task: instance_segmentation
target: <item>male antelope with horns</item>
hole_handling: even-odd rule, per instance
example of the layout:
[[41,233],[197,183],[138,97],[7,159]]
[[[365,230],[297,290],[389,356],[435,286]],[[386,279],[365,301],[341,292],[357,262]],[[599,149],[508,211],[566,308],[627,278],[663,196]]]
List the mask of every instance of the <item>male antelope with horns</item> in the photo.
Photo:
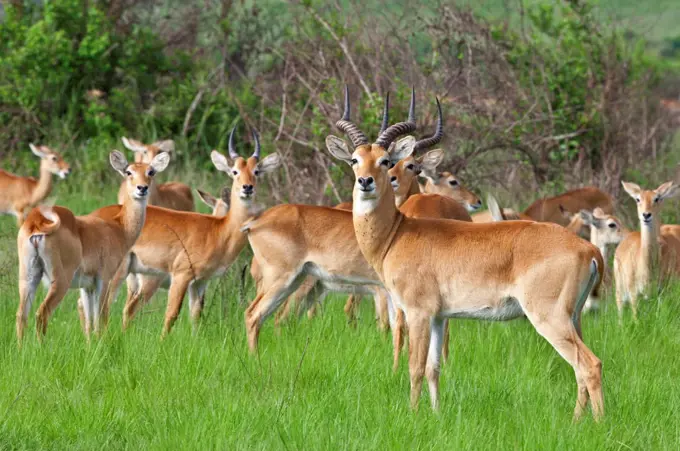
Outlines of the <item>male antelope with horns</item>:
[[[311,275],[319,281],[307,295],[307,302],[316,298],[318,292],[335,291],[359,294],[374,294],[379,311],[387,308],[387,301],[375,271],[365,260],[359,249],[353,229],[351,212],[335,208],[301,205],[284,204],[270,208],[259,217],[244,226],[254,254],[253,261],[257,263],[257,271],[252,273],[257,285],[257,295],[245,314],[248,341],[251,351],[256,350],[260,328],[265,319]],[[450,198],[431,194],[417,194],[409,197],[401,207],[410,215],[433,215],[470,221],[470,216],[462,205]],[[414,144],[420,150],[434,145],[442,139],[442,119],[440,110],[435,134]],[[395,327],[394,342],[394,368],[397,367],[401,338],[401,327]],[[345,90],[345,112],[349,120],[349,98]],[[383,115],[383,128],[387,128],[387,100]],[[402,181],[407,182],[408,177],[404,177]],[[433,151],[435,156],[440,151]]]
[[389,126],[372,145],[358,126],[343,118],[335,125],[349,137],[355,149],[351,153],[342,139],[331,136],[327,137],[327,146],[331,154],[351,164],[356,177],[353,193],[353,221],[357,240],[362,253],[377,273],[391,297],[405,311],[409,330],[409,361],[412,408],[416,407],[420,396],[423,377],[427,377],[433,409],[438,409],[439,368],[445,318],[456,317],[496,320],[508,320],[525,314],[535,328],[575,369],[578,393],[574,416],[580,418],[590,399],[595,418],[602,417],[604,405],[601,383],[601,362],[582,341],[580,324],[581,310],[593,285],[602,274],[604,264],[600,253],[594,246],[556,225],[521,221],[481,224],[435,219],[416,219],[405,217],[394,205],[394,195],[387,173],[390,161],[406,158],[412,153],[415,141],[411,136],[394,142],[401,135],[413,132],[417,128],[411,114],[407,121]]

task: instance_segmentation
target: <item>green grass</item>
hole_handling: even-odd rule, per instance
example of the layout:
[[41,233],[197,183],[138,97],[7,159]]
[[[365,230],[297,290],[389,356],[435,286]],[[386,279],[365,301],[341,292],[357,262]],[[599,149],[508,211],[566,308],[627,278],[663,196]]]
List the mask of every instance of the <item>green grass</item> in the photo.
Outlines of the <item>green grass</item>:
[[[425,392],[418,412],[408,409],[408,379],[405,355],[398,373],[391,372],[391,340],[376,330],[370,303],[363,303],[356,331],[345,323],[341,297],[330,298],[319,318],[289,323],[277,335],[270,320],[262,330],[260,356],[248,355],[243,324],[243,307],[238,300],[239,271],[245,259],[208,289],[206,315],[197,334],[193,334],[185,311],[167,341],[159,341],[166,295],[163,291],[146,307],[127,333],[121,333],[122,298],[115,304],[109,332],[88,346],[82,336],[75,308],[76,292],[70,292],[51,319],[46,340],[40,345],[34,336],[34,306],[24,347],[19,351],[14,334],[14,318],[17,301],[15,239],[16,229],[11,218],[2,217],[0,224],[0,449],[398,449],[465,449],[651,449],[676,448],[680,438],[680,385],[676,384],[680,373],[680,308],[677,302],[680,286],[662,295],[663,302],[647,301],[637,325],[628,318],[620,328],[612,305],[602,314],[584,318],[585,341],[604,362],[605,420],[597,425],[589,415],[579,424],[570,423],[577,390],[573,371],[524,319],[501,324],[459,320],[452,323],[452,358],[442,367],[441,412],[433,415]],[[61,186],[64,203],[82,214],[93,202]],[[253,297],[249,283],[247,297]]]

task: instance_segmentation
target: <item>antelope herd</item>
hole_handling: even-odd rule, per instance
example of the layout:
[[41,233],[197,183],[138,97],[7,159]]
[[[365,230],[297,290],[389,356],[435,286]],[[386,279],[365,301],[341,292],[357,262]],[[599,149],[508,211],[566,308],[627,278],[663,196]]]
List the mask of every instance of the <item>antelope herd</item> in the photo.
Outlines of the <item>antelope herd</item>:
[[[0,212],[14,215],[18,220],[19,300],[15,331],[21,345],[28,314],[39,283],[42,279],[48,291],[36,314],[37,338],[44,336],[49,318],[70,287],[81,289],[77,307],[85,336],[100,332],[106,327],[110,306],[125,278],[128,292],[123,310],[123,328],[127,328],[139,309],[161,286],[169,289],[162,336],[169,334],[188,291],[190,316],[194,326],[200,318],[208,281],[226,272],[248,243],[252,251],[251,273],[256,285],[256,296],[244,313],[248,347],[256,352],[261,324],[278,309],[277,325],[290,310],[309,311],[331,291],[350,294],[344,311],[352,318],[357,300],[363,295],[373,295],[379,327],[393,332],[393,366],[396,371],[402,346],[407,334],[412,407],[417,407],[424,377],[428,384],[432,407],[438,410],[440,362],[448,347],[448,320],[454,318],[506,320],[524,316],[575,370],[577,395],[574,417],[579,418],[590,401],[595,419],[603,416],[602,363],[582,341],[581,310],[599,307],[602,288],[613,284],[620,320],[624,305],[628,301],[636,318],[638,301],[654,283],[680,273],[680,226],[661,224],[659,211],[664,200],[677,194],[679,188],[670,181],[651,191],[623,181],[624,190],[636,201],[641,231],[628,231],[614,215],[612,197],[594,187],[583,187],[552,198],[539,199],[523,212],[500,208],[491,195],[486,213],[479,211],[483,202],[449,172],[437,172],[446,155],[442,149],[427,150],[442,141],[443,127],[441,105],[436,101],[438,116],[434,134],[417,141],[412,135],[416,130],[415,92],[411,92],[408,119],[389,126],[387,97],[380,130],[374,142],[350,119],[349,93],[345,87],[344,114],[335,124],[351,143],[330,134],[326,139],[327,150],[336,158],[349,164],[355,176],[352,201],[332,207],[281,203],[260,213],[254,203],[260,177],[277,169],[282,161],[276,152],[262,158],[258,133],[252,129],[254,152],[248,159],[235,152],[233,128],[229,137],[228,157],[214,150],[210,155],[214,167],[232,177],[232,186],[217,197],[197,190],[198,197],[212,209],[212,215],[196,213],[191,188],[179,182],[159,183],[154,178],[168,166],[175,144],[170,139],[148,145],[123,137],[124,146],[135,153],[132,164],[118,151],[110,152],[110,165],[123,177],[117,203],[79,217],[65,207],[46,205],[54,174],[65,179],[71,169],[60,154],[44,146],[29,146],[40,161],[39,180],[0,171]],[[617,245],[612,274],[607,267],[609,245]]]

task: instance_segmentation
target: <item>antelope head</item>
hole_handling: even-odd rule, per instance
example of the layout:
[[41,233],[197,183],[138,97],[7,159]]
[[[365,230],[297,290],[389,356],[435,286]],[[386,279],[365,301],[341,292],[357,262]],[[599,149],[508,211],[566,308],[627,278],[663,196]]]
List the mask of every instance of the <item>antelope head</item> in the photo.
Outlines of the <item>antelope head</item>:
[[228,174],[233,180],[233,184],[231,188],[231,193],[236,193],[241,201],[248,205],[252,202],[254,196],[258,178],[262,175],[273,171],[280,166],[281,160],[277,152],[269,155],[260,162],[260,155],[261,147],[257,131],[253,127],[252,134],[255,149],[252,155],[246,159],[237,153],[234,146],[234,139],[235,126],[231,131],[229,138],[228,150],[229,154],[228,158],[214,149],[211,153],[211,160],[217,169]]
[[63,158],[61,154],[45,146],[37,146],[31,143],[29,145],[32,152],[41,159],[41,171],[46,170],[53,174],[58,175],[61,179],[65,179],[70,173],[70,166]]

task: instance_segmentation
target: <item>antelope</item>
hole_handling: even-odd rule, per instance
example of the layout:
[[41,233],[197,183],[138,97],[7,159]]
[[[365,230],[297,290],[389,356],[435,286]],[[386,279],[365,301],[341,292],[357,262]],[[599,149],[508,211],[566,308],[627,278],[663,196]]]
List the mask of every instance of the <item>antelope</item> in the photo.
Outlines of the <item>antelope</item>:
[[409,361],[412,408],[416,408],[420,397],[423,377],[427,377],[433,410],[438,410],[438,390],[439,368],[445,318],[456,317],[496,320],[507,320],[525,315],[536,329],[575,370],[578,392],[574,416],[580,418],[590,398],[595,418],[600,419],[604,410],[601,380],[601,362],[581,340],[581,310],[592,287],[601,276],[604,264],[598,248],[556,225],[524,221],[479,224],[437,219],[418,219],[406,217],[396,207],[387,171],[390,161],[401,160],[412,154],[415,142],[412,137],[403,138],[391,147],[398,136],[412,132],[416,127],[411,107],[408,120],[388,127],[372,145],[357,125],[346,119],[347,113],[336,124],[337,128],[348,135],[354,148],[352,153],[343,141],[333,136],[326,137],[327,148],[334,156],[351,164],[355,175],[353,194],[353,224],[361,253],[375,270],[391,298],[405,312],[409,330]]
[[422,174],[426,180],[425,184],[421,186],[421,191],[425,193],[437,194],[453,198],[462,202],[471,213],[480,209],[482,205],[481,200],[473,193],[468,190],[461,184],[459,179],[453,173],[446,171],[437,173],[433,171],[424,170]]
[[[423,217],[437,217],[470,221],[470,216],[467,211],[476,211],[481,202],[477,196],[459,183],[455,177],[451,176],[455,181],[453,186],[439,190],[439,194],[430,194],[421,196],[423,188],[418,182],[417,177],[425,173],[433,174],[445,155],[441,150],[433,150],[418,158],[410,157],[395,164],[389,171],[392,186],[395,191],[395,202],[399,209],[412,195],[416,198],[401,211],[408,216]],[[349,318],[353,318],[356,299],[354,295],[350,295],[345,306],[345,312]],[[351,211],[353,202],[344,202],[334,207]],[[399,331],[403,323],[403,314],[397,310],[396,323]],[[458,206],[442,198],[452,199],[465,207],[466,211],[461,210]],[[424,148],[434,144],[423,142],[420,147]]]
[[225,187],[221,192],[220,198],[216,198],[208,193],[198,189],[196,191],[199,197],[207,206],[211,208],[211,214],[218,217],[225,216],[229,209],[230,188]]
[[[584,311],[595,310],[600,308],[599,295],[600,287],[605,283],[609,283],[611,275],[607,265],[610,245],[617,245],[628,235],[629,231],[623,226],[621,221],[615,216],[606,213],[599,207],[590,212],[582,209],[578,215],[580,219],[578,231],[580,228],[580,224],[590,228],[590,242],[599,249],[605,263],[604,276],[602,281],[594,286],[593,290],[588,298],[584,307]],[[579,233],[568,227],[566,228],[574,233]]]
[[613,203],[610,196],[597,188],[591,186],[571,190],[557,196],[537,200],[530,205],[524,212],[524,214],[536,221],[545,222],[551,222],[565,226],[569,225],[571,215],[577,213],[581,210],[587,210],[591,211],[599,207],[607,214],[613,214]]
[[[69,210],[63,207],[39,207],[32,210],[21,227],[17,239],[19,259],[19,288],[20,300],[16,320],[17,341],[22,342],[26,320],[38,285],[41,278],[47,286],[48,292],[36,315],[38,339],[45,335],[49,317],[62,300],[69,288],[80,288],[85,335],[89,339],[92,326],[96,333],[107,320],[109,283],[123,259],[139,235],[145,220],[149,186],[155,174],[166,169],[170,159],[167,154],[159,154],[149,163],[128,163],[123,154],[114,150],[109,157],[112,167],[124,177],[127,194],[123,204],[106,207],[85,216],[76,216]],[[106,209],[109,213],[104,220],[98,213]]]
[[[194,202],[191,190],[187,185],[177,182],[167,182],[169,183],[157,184],[155,183],[150,186],[149,204],[181,211],[194,211]],[[144,144],[136,140],[123,137],[122,141],[126,148],[133,151],[135,162],[140,162],[149,163],[157,155],[161,153],[166,153],[171,156],[174,152],[175,146],[174,141],[170,140],[159,141],[152,144]],[[125,186],[121,185],[118,195],[118,203],[121,205],[126,195]]]
[[[253,201],[259,177],[276,169],[280,164],[280,157],[275,152],[260,161],[261,148],[257,131],[253,128],[252,133],[255,149],[251,157],[246,159],[238,155],[233,144],[234,128],[231,132],[229,140],[229,159],[213,149],[211,159],[217,169],[228,174],[234,180],[231,189],[230,208],[226,216],[218,217],[190,212],[183,212],[151,206],[147,207],[147,220],[139,238],[114,279],[114,287],[118,286],[126,274],[150,276],[159,283],[169,275],[171,281],[162,337],[167,336],[177,318],[186,292],[189,291],[191,320],[195,327],[202,311],[202,299],[209,280],[224,273],[238,256],[247,243],[246,235],[239,228],[252,214]],[[134,277],[128,277],[128,283],[132,282],[132,296],[128,296],[123,314],[123,327],[127,328],[141,301],[145,304],[158,286],[143,284],[141,291],[136,289]]]
[[[152,275],[140,274],[133,280],[131,275],[128,285],[129,289],[135,288],[135,291],[129,292],[127,296],[133,296],[135,292],[144,293],[143,297],[147,300],[151,298],[160,287],[169,288],[169,281],[167,277],[157,277]],[[229,188],[224,188],[219,199],[214,197],[208,193],[198,189],[196,190],[199,197],[202,201],[212,209],[211,215],[221,217],[227,214],[229,207],[228,203],[230,195]],[[85,327],[83,308],[81,299],[78,299],[78,308],[81,319],[81,324]],[[117,296],[113,295],[113,301]],[[203,296],[200,303],[203,304]]]
[[23,177],[4,171],[0,170],[0,206],[0,214],[10,214],[15,216],[19,227],[23,223],[26,209],[33,207],[43,201],[50,193],[52,189],[52,174],[57,175],[64,180],[70,173],[70,166],[59,153],[45,146],[35,146],[32,142],[29,146],[32,153],[40,158],[40,173],[38,181],[32,177]]
[[[471,222],[469,211],[474,211],[476,205],[481,205],[479,198],[458,183],[447,191],[441,190],[442,194],[421,194],[417,177],[422,174],[433,174],[444,157],[443,151],[437,149],[429,151],[420,157],[410,156],[394,163],[390,163],[392,167],[388,171],[388,176],[395,195],[395,204],[405,216],[416,218],[433,218],[452,219]],[[405,330],[405,318],[402,310],[393,306],[395,319],[393,330],[393,371],[397,371],[400,351],[403,345],[403,334]],[[420,150],[435,145],[440,142],[443,136],[443,117],[440,103],[437,101],[438,118],[435,134],[417,142],[414,147],[414,154]],[[445,326],[444,335],[443,355],[445,362],[448,358],[449,342],[448,321]],[[387,127],[387,115],[384,113],[383,126],[380,130],[381,134]],[[353,296],[347,302],[345,310],[352,310]]]
[[[452,199],[465,206],[468,211],[474,211],[481,202],[477,196],[468,190],[457,181],[448,189],[440,190],[440,194],[436,195],[420,196],[422,188],[418,182],[417,177],[424,173],[432,175],[445,156],[442,150],[433,150],[419,157],[410,157],[402,161],[396,162],[389,170],[390,181],[395,192],[395,199],[396,205],[405,215],[417,217],[437,217],[470,221],[470,215],[456,204],[442,198],[442,196]],[[441,105],[437,102],[438,112],[437,128],[434,135],[417,142],[415,151],[427,148],[440,142],[443,135],[443,120],[441,110]],[[350,295],[345,306],[345,311],[351,319],[356,304],[354,295]],[[389,97],[386,97],[386,104],[383,114],[381,132],[386,128],[388,119],[387,110]],[[399,332],[403,323],[403,314],[397,310],[396,323]],[[334,207],[343,209],[352,210],[352,202],[345,202]],[[397,331],[396,340],[401,342]],[[398,355],[395,359],[395,366],[398,359]],[[404,204],[410,199],[409,205]],[[398,350],[402,345],[397,345]]]
[[[489,210],[475,213],[471,215],[472,221],[476,223],[484,223],[495,222],[499,220],[497,216],[496,218],[490,208]],[[502,220],[526,220],[533,221],[534,219],[523,213],[514,210],[509,208],[502,208]]]
[[630,232],[622,241],[617,248],[614,259],[614,268],[616,300],[620,321],[622,317],[624,302],[630,302],[634,318],[637,318],[638,297],[644,293],[653,281],[664,281],[669,275],[680,273],[680,241],[679,237],[680,225],[661,225],[660,211],[663,200],[678,195],[678,186],[671,182],[666,182],[654,190],[644,190],[637,184],[622,181],[623,188],[636,202],[641,231]]
[[[194,211],[194,206],[193,196],[189,187],[183,183],[173,182],[158,184],[154,182],[150,186],[148,204],[181,211]],[[158,141],[148,145],[136,140],[122,137],[122,142],[126,148],[133,151],[135,163],[149,163],[158,155],[165,153],[170,158],[175,150],[175,144],[173,140]],[[133,280],[134,276],[128,277],[128,297],[133,295],[132,289],[143,291],[151,297],[164,282],[163,278],[158,278],[140,275]],[[118,197],[118,204],[122,205],[126,197],[126,187],[124,181],[119,188]],[[77,303],[82,320],[82,300],[78,299]]]

